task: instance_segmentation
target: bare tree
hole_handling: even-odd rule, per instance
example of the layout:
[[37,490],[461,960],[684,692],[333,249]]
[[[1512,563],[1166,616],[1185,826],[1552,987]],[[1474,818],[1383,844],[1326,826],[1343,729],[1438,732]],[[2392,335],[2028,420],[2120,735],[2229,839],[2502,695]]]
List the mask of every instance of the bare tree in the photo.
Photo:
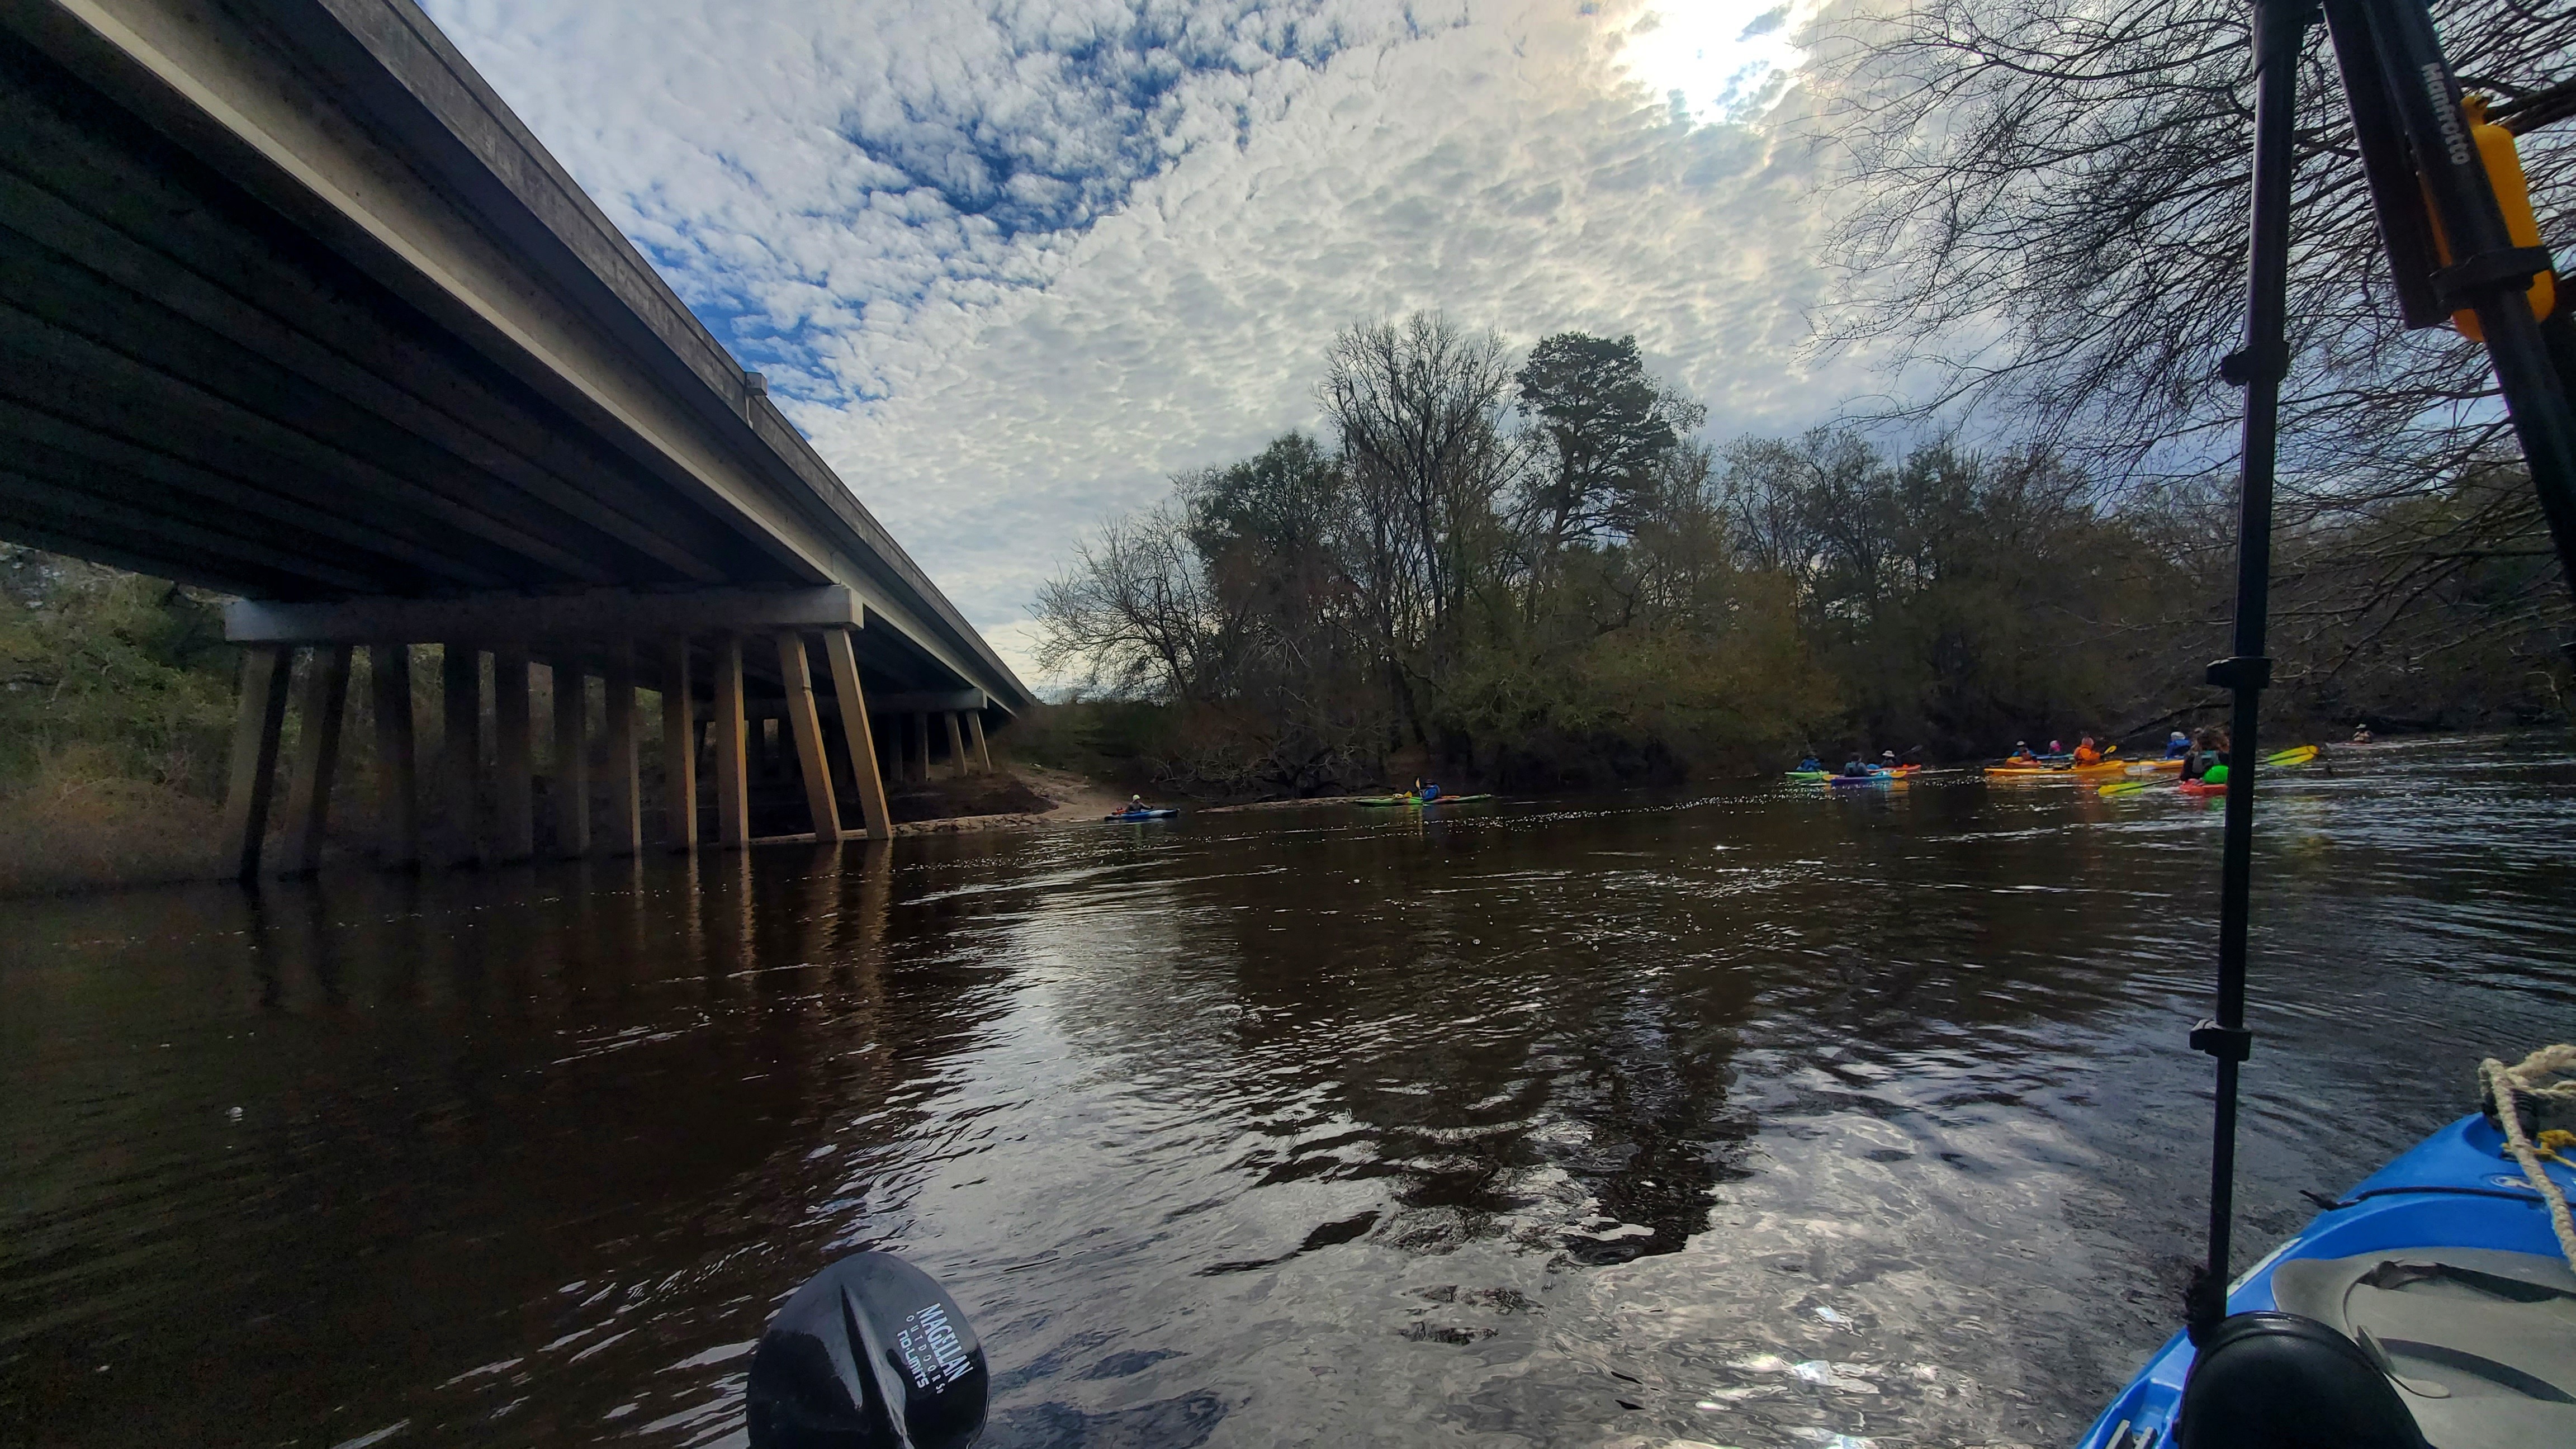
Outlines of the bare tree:
[[[1841,18],[1820,34],[1824,130],[1862,182],[1833,239],[1848,284],[1831,339],[1897,345],[1901,364],[1941,380],[1913,412],[1998,408],[2106,475],[2144,481],[2223,468],[2231,460],[2239,395],[2217,379],[2218,359],[2240,342],[2251,121],[2249,7],[2240,0],[1909,0],[1890,14]],[[2350,508],[2431,485],[2512,453],[2481,350],[2449,330],[2404,332],[2381,256],[2339,80],[2320,30],[2303,65],[2292,308],[2294,357],[2285,404],[2285,477],[2314,509]],[[2434,6],[2452,59],[2468,86],[2510,99],[2576,73],[2576,7],[2519,0],[2444,0]],[[2566,251],[2576,190],[2576,137],[2538,131],[2521,143],[2547,238]]]
[[1080,545],[1070,571],[1041,585],[1034,613],[1041,629],[1037,657],[1040,668],[1050,674],[1078,665],[1088,686],[1120,694],[1171,700],[1201,698],[1215,684],[1235,622],[1210,590],[1190,537],[1186,512],[1169,501],[1145,513],[1107,523],[1096,540]]
[[1411,677],[1427,668],[1435,672],[1451,649],[1455,624],[1477,586],[1500,526],[1494,503],[1518,461],[1498,424],[1510,376],[1503,341],[1493,332],[1465,334],[1436,314],[1416,313],[1403,320],[1344,328],[1330,348],[1319,399],[1332,419],[1358,508],[1349,563],[1379,632],[1386,665],[1417,736],[1422,730]]

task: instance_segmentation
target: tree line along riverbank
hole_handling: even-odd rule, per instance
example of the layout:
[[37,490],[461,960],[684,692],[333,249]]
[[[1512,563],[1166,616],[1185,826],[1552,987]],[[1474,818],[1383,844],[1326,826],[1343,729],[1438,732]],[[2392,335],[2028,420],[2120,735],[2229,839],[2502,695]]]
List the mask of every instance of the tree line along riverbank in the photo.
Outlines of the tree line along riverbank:
[[[2235,567],[2233,502],[2213,483],[2122,487],[2047,447],[1979,448],[1952,436],[1822,428],[1796,436],[1704,440],[1705,406],[1649,371],[1633,339],[1557,333],[1518,355],[1499,337],[1423,314],[1343,329],[1315,386],[1325,435],[1283,434],[1250,458],[1179,475],[1160,504],[1105,523],[1039,595],[1042,664],[1079,682],[1071,705],[1026,733],[1045,758],[1215,797],[1333,793],[1420,771],[1520,788],[1593,786],[1774,770],[1803,753],[1891,749],[1952,761],[1999,756],[2020,739],[2142,739],[2220,719],[2223,698],[2201,674],[2225,649]],[[2569,679],[2555,648],[2570,614],[2518,470],[2485,466],[2430,487],[2289,520],[2276,545],[2275,715],[2305,730],[2456,728],[2564,721]],[[2452,547],[2470,522],[2497,536],[2467,554]]]

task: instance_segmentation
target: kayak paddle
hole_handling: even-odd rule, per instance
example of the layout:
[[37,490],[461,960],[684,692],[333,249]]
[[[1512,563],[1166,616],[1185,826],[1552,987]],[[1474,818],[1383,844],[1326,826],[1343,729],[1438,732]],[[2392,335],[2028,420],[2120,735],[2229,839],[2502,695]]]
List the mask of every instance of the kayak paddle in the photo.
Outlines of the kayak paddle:
[[2097,794],[2105,797],[2131,794],[2145,790],[2150,782],[2143,779],[2125,779],[2104,784],[2097,789]]
[[2320,749],[2314,745],[2302,745],[2277,751],[2264,757],[2262,762],[2265,766],[2280,767],[2303,765],[2316,759]]
[[979,1339],[953,1300],[928,1275],[891,1255],[865,1251],[834,1263],[791,1295],[764,1333],[751,1363],[747,1392],[748,1433],[755,1449],[968,1449],[985,1425],[990,1376]]

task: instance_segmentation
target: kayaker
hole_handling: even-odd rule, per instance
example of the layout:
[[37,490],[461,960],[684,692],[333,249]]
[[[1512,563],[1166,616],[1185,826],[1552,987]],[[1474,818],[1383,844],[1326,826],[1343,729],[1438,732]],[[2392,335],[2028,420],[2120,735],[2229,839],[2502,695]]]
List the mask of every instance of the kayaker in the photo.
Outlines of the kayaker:
[[1879,763],[1881,769],[1892,773],[1901,766],[1897,755],[1892,749],[1882,750],[1881,759]]
[[1427,802],[1437,797],[1441,788],[1435,783],[1427,785],[1417,777],[1412,792],[1417,800]]
[[2073,764],[2077,767],[2085,767],[2101,764],[2104,755],[2096,746],[2094,737],[2085,734],[2073,754]]
[[1845,777],[1864,778],[1871,774],[1871,769],[1858,753],[1854,753],[1847,760],[1840,773]]
[[2052,758],[2062,758],[2067,754],[2061,740],[2053,739],[2049,743],[2048,756]]
[[1798,773],[1825,773],[1825,768],[1818,757],[1811,751],[1803,757],[1797,768]]
[[2009,763],[2017,765],[2035,765],[2039,763],[2039,758],[2026,741],[2017,741],[2013,751],[2008,759]]
[[2184,780],[2200,781],[2218,758],[2215,733],[2209,729],[2202,729],[2186,751],[2181,776]]
[[2166,745],[2164,759],[2179,759],[2187,757],[2191,748],[2190,738],[2183,731],[2175,730],[2170,734]]
[[2358,722],[2355,727],[2351,739],[2351,743],[2365,745],[2373,742],[2373,733],[2365,722]]

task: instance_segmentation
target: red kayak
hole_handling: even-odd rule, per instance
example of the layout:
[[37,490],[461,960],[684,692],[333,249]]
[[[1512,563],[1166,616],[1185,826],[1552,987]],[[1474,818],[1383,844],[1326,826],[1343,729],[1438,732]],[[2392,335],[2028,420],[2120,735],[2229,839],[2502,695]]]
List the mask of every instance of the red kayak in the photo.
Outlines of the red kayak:
[[2179,782],[2177,786],[2182,794],[2198,797],[2216,797],[2225,795],[2227,787],[2224,782],[2212,784],[2201,781],[2188,780]]

